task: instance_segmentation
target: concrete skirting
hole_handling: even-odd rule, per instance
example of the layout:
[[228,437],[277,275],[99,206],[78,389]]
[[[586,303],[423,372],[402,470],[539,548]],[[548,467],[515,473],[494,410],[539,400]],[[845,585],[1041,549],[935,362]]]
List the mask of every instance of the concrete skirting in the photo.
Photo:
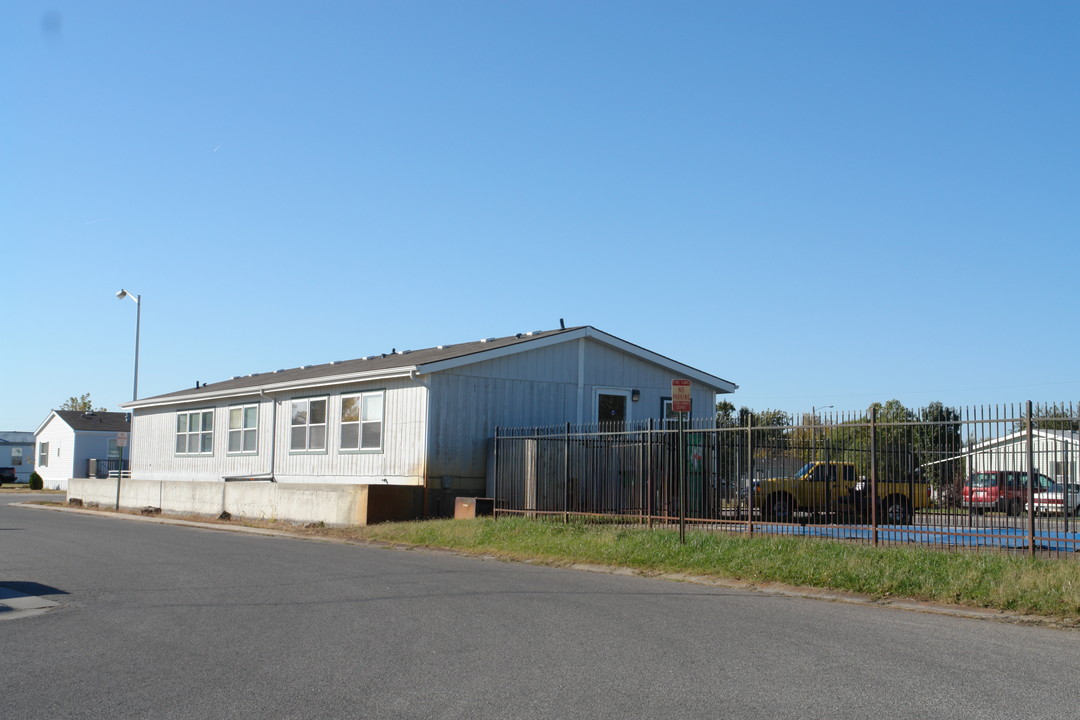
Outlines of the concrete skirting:
[[[224,511],[235,517],[281,520],[300,523],[322,522],[328,525],[365,525],[382,521],[415,519],[423,513],[423,488],[412,486],[394,486],[250,482],[153,481],[123,478],[119,483],[119,506],[126,509],[157,508],[169,513],[217,516]],[[71,478],[68,485],[67,498],[81,500],[84,505],[91,503],[104,507],[115,507],[117,503],[117,479]]]

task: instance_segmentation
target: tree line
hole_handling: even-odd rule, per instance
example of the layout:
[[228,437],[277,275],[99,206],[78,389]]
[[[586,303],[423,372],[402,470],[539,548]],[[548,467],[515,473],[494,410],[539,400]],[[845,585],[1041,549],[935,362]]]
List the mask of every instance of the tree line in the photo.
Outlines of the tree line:
[[[869,477],[872,460],[876,460],[878,476],[895,481],[924,481],[957,493],[963,481],[964,471],[961,415],[937,400],[921,408],[908,408],[896,399],[883,403],[873,403],[865,411],[825,418],[816,412],[795,417],[784,411],[772,409],[756,411],[744,406],[738,409],[728,400],[716,403],[716,424],[718,428],[751,428],[754,458],[764,458],[854,463],[858,474]],[[734,464],[733,471],[739,474],[737,465],[743,462],[744,443],[736,438],[722,459]]]

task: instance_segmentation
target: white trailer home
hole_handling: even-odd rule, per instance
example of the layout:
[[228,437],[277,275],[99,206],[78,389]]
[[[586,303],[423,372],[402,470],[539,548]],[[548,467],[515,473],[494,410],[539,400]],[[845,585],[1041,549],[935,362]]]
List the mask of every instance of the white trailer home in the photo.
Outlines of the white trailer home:
[[132,411],[131,470],[133,480],[219,482],[233,480],[267,480],[290,483],[409,486],[423,489],[431,514],[446,512],[452,495],[480,495],[485,489],[487,443],[496,426],[508,427],[664,418],[673,377],[692,380],[694,416],[713,417],[716,394],[734,392],[734,384],[588,326],[581,326],[409,351],[394,351],[353,360],[249,375],[123,404]]
[[120,412],[88,412],[57,410],[52,412],[34,433],[36,449],[34,460],[35,470],[42,478],[44,487],[48,489],[67,489],[69,478],[86,478],[90,473],[90,460],[99,460],[102,469],[111,464],[118,468],[125,457],[122,435],[129,432],[130,424],[129,414]]
[[[1056,482],[1077,482],[1080,477],[1080,434],[1067,430],[1052,430],[1034,429],[1031,434],[1031,467],[1037,473],[1045,474]],[[1028,451],[1028,433],[1022,430],[980,442],[969,447],[962,456],[968,461],[970,473],[998,470],[1011,470],[1027,472],[1029,468]]]
[[11,467],[15,472],[17,482],[22,483],[28,482],[29,476],[33,469],[34,436],[32,432],[12,431],[8,432],[0,432],[0,467]]

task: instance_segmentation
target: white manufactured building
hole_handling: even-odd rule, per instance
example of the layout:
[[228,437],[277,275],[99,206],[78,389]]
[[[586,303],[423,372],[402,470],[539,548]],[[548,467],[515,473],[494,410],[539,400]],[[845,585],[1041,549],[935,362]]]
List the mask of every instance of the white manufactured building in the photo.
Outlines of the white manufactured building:
[[28,482],[33,466],[34,436],[32,432],[11,431],[13,432],[0,432],[0,467],[11,467],[15,472],[17,482],[22,483]]
[[45,489],[67,489],[69,478],[87,478],[90,474],[90,460],[101,461],[103,466],[109,461],[117,463],[122,459],[124,436],[130,429],[128,413],[116,412],[90,412],[54,410],[34,432],[35,451],[34,458],[35,471],[42,477]]
[[670,408],[672,378],[691,379],[695,417],[713,417],[716,394],[734,392],[736,385],[586,325],[411,351],[398,351],[346,361],[243,376],[124,404],[132,413],[131,478],[156,481],[270,480],[281,483],[333,483],[363,485],[408,485],[451,494],[482,494],[485,486],[487,444],[496,428],[661,419]]
[[[1031,435],[1031,466],[1035,472],[1047,475],[1056,482],[1077,482],[1080,477],[1080,434],[1072,431],[1034,429]],[[1010,470],[1027,472],[1029,468],[1027,432],[1022,430],[980,442],[969,447],[962,456],[968,461],[970,473],[998,470]]]

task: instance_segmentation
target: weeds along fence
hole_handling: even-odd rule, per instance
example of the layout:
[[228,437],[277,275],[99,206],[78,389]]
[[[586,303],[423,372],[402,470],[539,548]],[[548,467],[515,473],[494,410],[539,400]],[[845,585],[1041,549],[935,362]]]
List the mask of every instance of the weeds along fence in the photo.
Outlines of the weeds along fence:
[[671,421],[534,428],[497,428],[493,446],[493,500],[496,515],[522,515],[566,521],[575,518],[640,524],[650,527],[694,527],[729,532],[801,535],[879,545],[920,544],[954,548],[984,548],[1078,557],[1080,536],[1080,407],[1026,403],[955,409],[936,404],[913,410],[893,402],[861,412],[746,415],[719,428],[714,420],[694,420],[681,430]]

